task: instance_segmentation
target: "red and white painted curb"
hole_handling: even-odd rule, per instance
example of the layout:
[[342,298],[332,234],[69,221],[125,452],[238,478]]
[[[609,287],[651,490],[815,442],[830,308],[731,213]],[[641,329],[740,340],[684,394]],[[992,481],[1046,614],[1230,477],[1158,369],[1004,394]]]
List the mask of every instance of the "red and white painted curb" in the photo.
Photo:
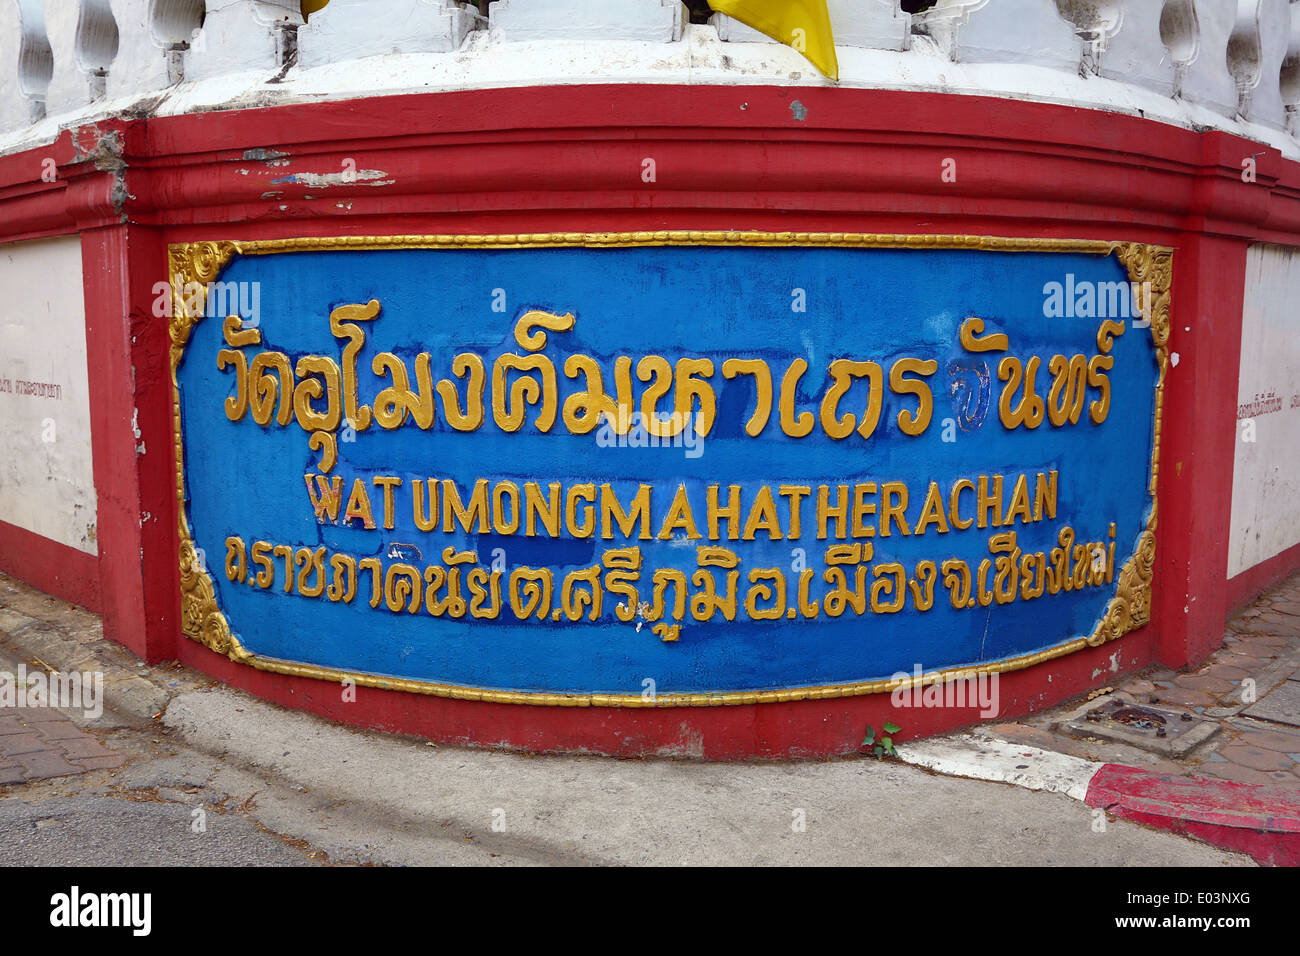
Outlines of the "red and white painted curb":
[[1016,743],[978,732],[913,742],[897,748],[901,761],[947,775],[1014,784],[1028,789],[1063,793],[1115,816],[1247,854],[1263,865],[1300,866],[1300,787],[1253,785],[1162,773],[1111,763],[1102,763]]

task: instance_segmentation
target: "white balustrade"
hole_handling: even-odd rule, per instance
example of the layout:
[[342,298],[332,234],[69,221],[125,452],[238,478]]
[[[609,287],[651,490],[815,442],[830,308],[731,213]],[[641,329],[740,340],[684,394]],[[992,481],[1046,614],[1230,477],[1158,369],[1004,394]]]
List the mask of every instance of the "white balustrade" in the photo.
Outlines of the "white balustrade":
[[[828,0],[828,10],[837,47],[850,47],[904,51],[911,48],[911,16],[900,9],[898,0]],[[709,21],[718,31],[720,38],[725,42],[778,42],[725,14],[714,14]]]
[[[276,79],[291,87],[300,70],[389,54],[428,54],[436,72],[451,68],[446,55],[459,50],[455,71],[469,85],[494,79],[482,73],[516,43],[534,44],[527,57],[544,60],[546,42],[577,41],[597,47],[605,41],[639,41],[610,59],[592,58],[595,82],[652,68],[671,83],[673,63],[689,62],[695,48],[717,50],[706,26],[690,27],[689,43],[656,54],[653,45],[682,41],[690,16],[681,0],[494,0],[486,20],[465,0],[382,0],[336,0],[304,17],[301,0],[0,0],[0,138],[16,143],[14,135],[48,116],[63,123],[161,91],[201,84],[195,102],[185,92],[170,100],[182,110]],[[962,91],[1019,95],[1053,86],[1034,73],[1019,81],[1004,69],[1024,64],[1077,73],[1055,96],[1080,105],[1131,108],[1132,97],[1171,96],[1169,110],[1145,113],[1176,122],[1204,122],[1204,112],[1177,105],[1177,100],[1221,114],[1215,125],[1241,130],[1236,120],[1300,136],[1300,0],[940,0],[924,12],[909,16],[897,0],[827,0],[838,47],[887,51],[899,59],[885,70],[893,78],[916,76],[915,89],[933,89],[947,82],[929,65],[912,73],[906,60],[935,50],[972,70],[960,71]],[[710,20],[722,43],[777,42],[717,13]],[[772,69],[761,55],[735,49],[736,66],[755,78]],[[859,66],[846,78],[856,86],[870,80]],[[1125,98],[1102,79],[1138,88]],[[252,73],[229,84],[203,84],[207,80]],[[1277,144],[1277,134],[1256,130],[1255,138]],[[911,50],[916,34],[929,35],[920,52]]]
[[685,23],[690,22],[687,8],[678,0],[496,0],[489,8],[491,36],[494,40],[506,42],[541,40],[635,40],[655,42],[673,42],[681,39]]
[[327,6],[311,15],[306,25],[298,30],[299,63],[306,68],[367,56],[392,53],[446,52],[457,49],[476,25],[476,10],[448,0],[386,0],[381,16],[376,16],[375,0],[332,0]]

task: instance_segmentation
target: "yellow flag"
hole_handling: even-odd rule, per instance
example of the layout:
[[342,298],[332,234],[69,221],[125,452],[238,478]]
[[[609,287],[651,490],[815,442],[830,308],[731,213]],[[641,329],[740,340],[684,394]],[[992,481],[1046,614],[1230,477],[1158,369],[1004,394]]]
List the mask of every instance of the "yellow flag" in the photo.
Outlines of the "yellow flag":
[[826,0],[709,0],[709,6],[716,12],[725,14],[800,52],[824,75],[838,81],[838,64],[835,52],[833,34]]

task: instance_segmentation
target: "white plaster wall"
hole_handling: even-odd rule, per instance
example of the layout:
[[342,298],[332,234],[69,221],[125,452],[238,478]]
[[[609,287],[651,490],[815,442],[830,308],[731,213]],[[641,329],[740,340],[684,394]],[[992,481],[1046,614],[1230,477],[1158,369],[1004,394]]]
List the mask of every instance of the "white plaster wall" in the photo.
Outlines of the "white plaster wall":
[[[1300,250],[1258,243],[1249,250],[1246,273],[1236,447],[1234,465],[1228,575],[1233,576],[1300,543],[1300,309]],[[1277,411],[1268,410],[1279,399],[1282,406]],[[1250,438],[1252,421],[1254,442],[1243,439]]]
[[[96,554],[96,499],[93,479],[81,245],[77,236],[0,245],[0,449],[0,520],[90,554]],[[58,385],[59,398],[20,394],[21,381]]]

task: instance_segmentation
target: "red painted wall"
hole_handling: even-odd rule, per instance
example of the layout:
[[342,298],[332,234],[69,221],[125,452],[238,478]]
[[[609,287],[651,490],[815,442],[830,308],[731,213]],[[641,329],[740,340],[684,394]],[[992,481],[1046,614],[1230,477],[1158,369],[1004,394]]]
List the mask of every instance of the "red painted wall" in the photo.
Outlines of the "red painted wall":
[[[337,686],[241,668],[180,637],[167,321],[152,314],[154,284],[167,280],[167,242],[342,235],[735,229],[1026,236],[1133,240],[1175,246],[1172,350],[1180,356],[1167,381],[1160,455],[1158,550],[1152,625],[1115,643],[1002,677],[1003,717],[1049,706],[1156,660],[1179,668],[1199,661],[1220,644],[1225,614],[1300,565],[1300,548],[1226,581],[1245,254],[1252,241],[1300,245],[1300,167],[1268,147],[1221,132],[1196,132],[1106,112],[991,98],[881,91],[656,85],[550,87],[403,96],[95,124],[64,134],[55,145],[0,159],[0,241],[80,232],[83,243],[100,551],[96,580],[72,584],[54,569],[69,549],[0,528],[0,569],[103,612],[106,633],[150,661],[178,658],[269,699],[351,722],[456,742],[632,754],[659,750],[717,757],[819,755],[855,750],[867,723],[903,722],[901,739],[975,721],[972,713],[918,709],[911,724],[899,719],[885,695],[783,705],[630,710],[490,705],[364,689],[346,706]],[[272,182],[297,172],[340,173],[349,158],[358,170],[382,170],[390,186],[353,182],[324,187]],[[61,178],[42,183],[41,159],[53,155]],[[1241,159],[1256,156],[1257,182],[1241,181]],[[957,182],[940,179],[944,159],[956,159]],[[656,183],[640,179],[645,157],[656,160]]]

